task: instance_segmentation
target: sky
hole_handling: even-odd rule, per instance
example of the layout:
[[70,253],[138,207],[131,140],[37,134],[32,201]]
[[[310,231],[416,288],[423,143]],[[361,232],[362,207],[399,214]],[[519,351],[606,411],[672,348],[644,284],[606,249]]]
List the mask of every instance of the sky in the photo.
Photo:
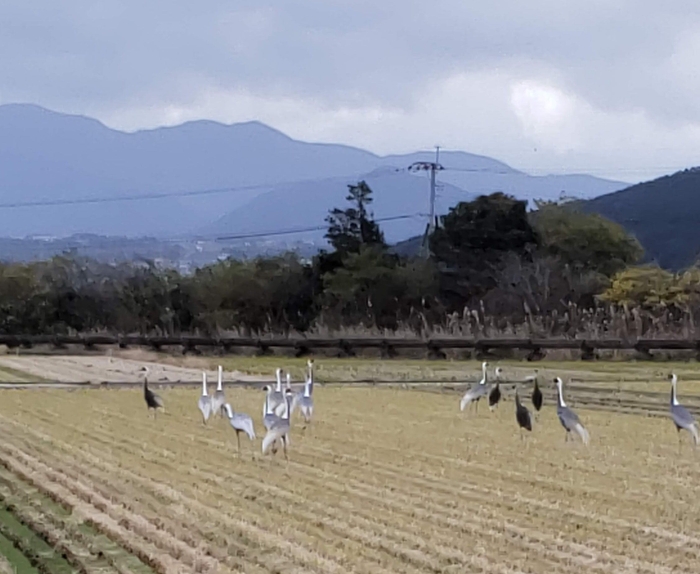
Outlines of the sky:
[[56,1],[0,2],[0,103],[35,103],[53,110],[96,117],[111,127],[130,131],[204,118],[229,123],[257,119],[301,140],[351,144],[383,155],[442,147],[491,156],[531,173],[584,173],[635,182],[700,164],[700,2],[679,0],[669,3],[647,0],[478,0],[279,0],[190,2],[183,0]]

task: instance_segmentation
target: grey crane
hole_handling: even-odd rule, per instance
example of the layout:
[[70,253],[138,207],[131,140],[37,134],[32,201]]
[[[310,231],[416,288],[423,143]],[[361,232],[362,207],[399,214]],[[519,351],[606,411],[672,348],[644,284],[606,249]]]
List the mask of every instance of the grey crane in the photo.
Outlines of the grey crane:
[[482,397],[487,396],[488,392],[487,380],[488,382],[487,372],[488,362],[482,362],[482,379],[476,384],[471,387],[463,396],[460,402],[460,410],[463,411],[470,403],[475,402],[475,409],[478,408],[478,402]]
[[[289,433],[290,433],[291,425],[289,417],[291,409],[291,393],[285,389],[285,403],[286,407],[283,414],[278,422],[274,423],[267,432],[262,442],[262,454],[266,454],[269,448],[278,441],[282,441],[285,459],[288,460]],[[276,446],[272,450],[273,455],[276,451]]]
[[589,444],[589,434],[587,430],[580,421],[578,415],[570,408],[565,404],[563,396],[563,380],[558,377],[553,380],[557,386],[558,394],[558,398],[557,415],[562,425],[568,433],[564,436],[567,442],[571,431],[576,432],[581,438],[584,444]]
[[256,437],[253,422],[250,416],[246,414],[234,412],[230,404],[229,403],[225,403],[222,408],[228,417],[231,427],[235,430],[237,439],[239,456],[241,452],[240,437],[240,433],[244,432],[252,442]]
[[515,394],[515,398],[516,420],[520,428],[521,441],[523,437],[523,430],[532,431],[532,417],[530,411],[520,401],[518,388],[516,385]]
[[226,402],[225,394],[223,388],[223,370],[221,365],[218,365],[218,371],[217,388],[211,398],[211,409],[212,415],[224,415],[224,406]]
[[679,450],[680,448],[680,433],[681,429],[687,430],[692,437],[695,447],[700,441],[700,434],[697,423],[691,413],[677,401],[677,376],[674,372],[669,375],[672,386],[670,404],[670,410],[671,416],[678,432],[679,442]]
[[212,412],[212,408],[211,397],[207,393],[207,379],[206,372],[203,371],[202,376],[202,393],[198,401],[198,407],[202,415],[203,419],[203,423],[205,426]]
[[492,412],[501,400],[502,396],[500,389],[500,381],[503,371],[500,366],[495,368],[495,374],[496,382],[489,393],[489,408]]

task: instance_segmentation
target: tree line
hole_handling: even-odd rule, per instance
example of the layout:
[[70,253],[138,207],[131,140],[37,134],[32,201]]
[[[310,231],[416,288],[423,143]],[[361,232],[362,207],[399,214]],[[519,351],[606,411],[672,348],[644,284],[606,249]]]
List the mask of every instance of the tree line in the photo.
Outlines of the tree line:
[[341,329],[424,332],[436,329],[491,328],[505,330],[521,325],[570,333],[575,323],[596,318],[603,327],[614,319],[615,309],[641,309],[652,321],[661,314],[687,313],[700,306],[700,268],[674,275],[651,265],[639,265],[644,252],[638,242],[620,226],[596,214],[586,213],[577,202],[541,202],[529,213],[525,202],[499,192],[453,206],[426,240],[430,257],[419,257],[415,248],[404,253],[388,245],[371,211],[372,191],[364,181],[348,187],[347,207],[334,209],[327,215],[329,247],[307,262],[292,253],[246,260],[228,259],[198,269],[190,276],[147,263],[107,264],[73,255],[61,255],[42,262],[0,264],[0,332],[12,334],[111,332],[157,334],[198,333],[208,335],[233,331],[248,335],[337,331]]

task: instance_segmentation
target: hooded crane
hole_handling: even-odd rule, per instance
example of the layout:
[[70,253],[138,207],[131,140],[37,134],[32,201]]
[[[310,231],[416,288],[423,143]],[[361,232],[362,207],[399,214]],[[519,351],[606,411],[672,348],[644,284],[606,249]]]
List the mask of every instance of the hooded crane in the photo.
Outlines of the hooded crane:
[[680,448],[680,430],[685,428],[691,435],[696,447],[700,441],[700,434],[697,423],[689,411],[684,406],[680,405],[677,399],[677,375],[673,373],[668,376],[671,380],[672,387],[670,405],[670,412],[674,423],[678,432],[679,440],[679,450]]
[[581,423],[577,414],[565,404],[563,396],[563,380],[558,377],[554,379],[557,386],[558,394],[558,399],[557,414],[562,425],[567,432],[565,439],[567,442],[571,431],[575,431],[581,438],[584,444],[589,444],[589,434],[587,430]]
[[206,424],[212,412],[212,404],[211,397],[208,396],[207,391],[207,381],[206,372],[202,372],[202,393],[198,401],[198,407],[203,417],[203,424],[207,425]]
[[229,420],[231,427],[235,430],[237,439],[239,456],[241,452],[240,437],[240,433],[244,432],[252,442],[256,437],[253,422],[250,416],[246,414],[234,412],[230,404],[229,403],[225,403],[222,408]]
[[530,411],[525,406],[521,404],[519,396],[518,388],[516,386],[515,395],[516,420],[521,430],[520,431],[521,441],[523,437],[522,428],[528,431],[532,431],[532,419]]
[[489,394],[489,407],[492,412],[500,400],[501,400],[500,381],[502,374],[502,368],[498,366],[495,370],[495,374],[496,382],[492,388]]
[[[282,441],[285,459],[288,460],[289,433],[291,428],[289,418],[291,402],[291,393],[285,390],[285,403],[286,407],[284,412],[279,421],[273,424],[264,437],[262,444],[262,454],[266,454],[268,449],[279,440]],[[274,455],[277,449],[275,445],[272,451]]]
[[211,411],[212,415],[224,415],[224,405],[226,402],[225,394],[223,388],[223,370],[221,365],[218,365],[218,371],[217,388],[211,399]]
[[535,370],[535,375],[531,377],[531,380],[534,380],[534,388],[532,394],[532,403],[538,413],[542,407],[543,403],[543,394],[540,389],[538,383],[538,370]]
[[475,409],[478,408],[478,402],[480,399],[488,394],[487,379],[487,371],[488,363],[483,361],[482,366],[482,378],[479,383],[472,386],[463,396],[460,402],[460,410],[464,411],[467,406],[472,402],[476,402]]
[[148,387],[147,377],[148,369],[145,369],[144,378],[144,396],[147,406],[149,412],[150,414],[150,409],[153,409],[154,415],[154,420],[156,417],[157,409],[160,408],[165,411],[164,403],[162,398],[157,394],[150,390]]

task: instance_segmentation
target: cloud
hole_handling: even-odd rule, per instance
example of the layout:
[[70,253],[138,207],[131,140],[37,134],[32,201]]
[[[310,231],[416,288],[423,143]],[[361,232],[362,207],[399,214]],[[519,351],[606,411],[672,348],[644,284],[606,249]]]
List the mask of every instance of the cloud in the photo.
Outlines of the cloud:
[[436,145],[489,154],[522,168],[555,171],[584,169],[632,180],[693,163],[700,123],[700,67],[696,55],[700,46],[700,5],[684,0],[667,5],[649,0],[532,1],[502,0],[489,3],[442,0],[437,2],[345,0],[212,1],[202,5],[176,0],[55,3],[47,1],[0,4],[0,102],[34,102],[53,109],[96,116],[115,128],[134,129],[201,118],[228,121],[260,119],[296,137],[349,143],[387,154]]

